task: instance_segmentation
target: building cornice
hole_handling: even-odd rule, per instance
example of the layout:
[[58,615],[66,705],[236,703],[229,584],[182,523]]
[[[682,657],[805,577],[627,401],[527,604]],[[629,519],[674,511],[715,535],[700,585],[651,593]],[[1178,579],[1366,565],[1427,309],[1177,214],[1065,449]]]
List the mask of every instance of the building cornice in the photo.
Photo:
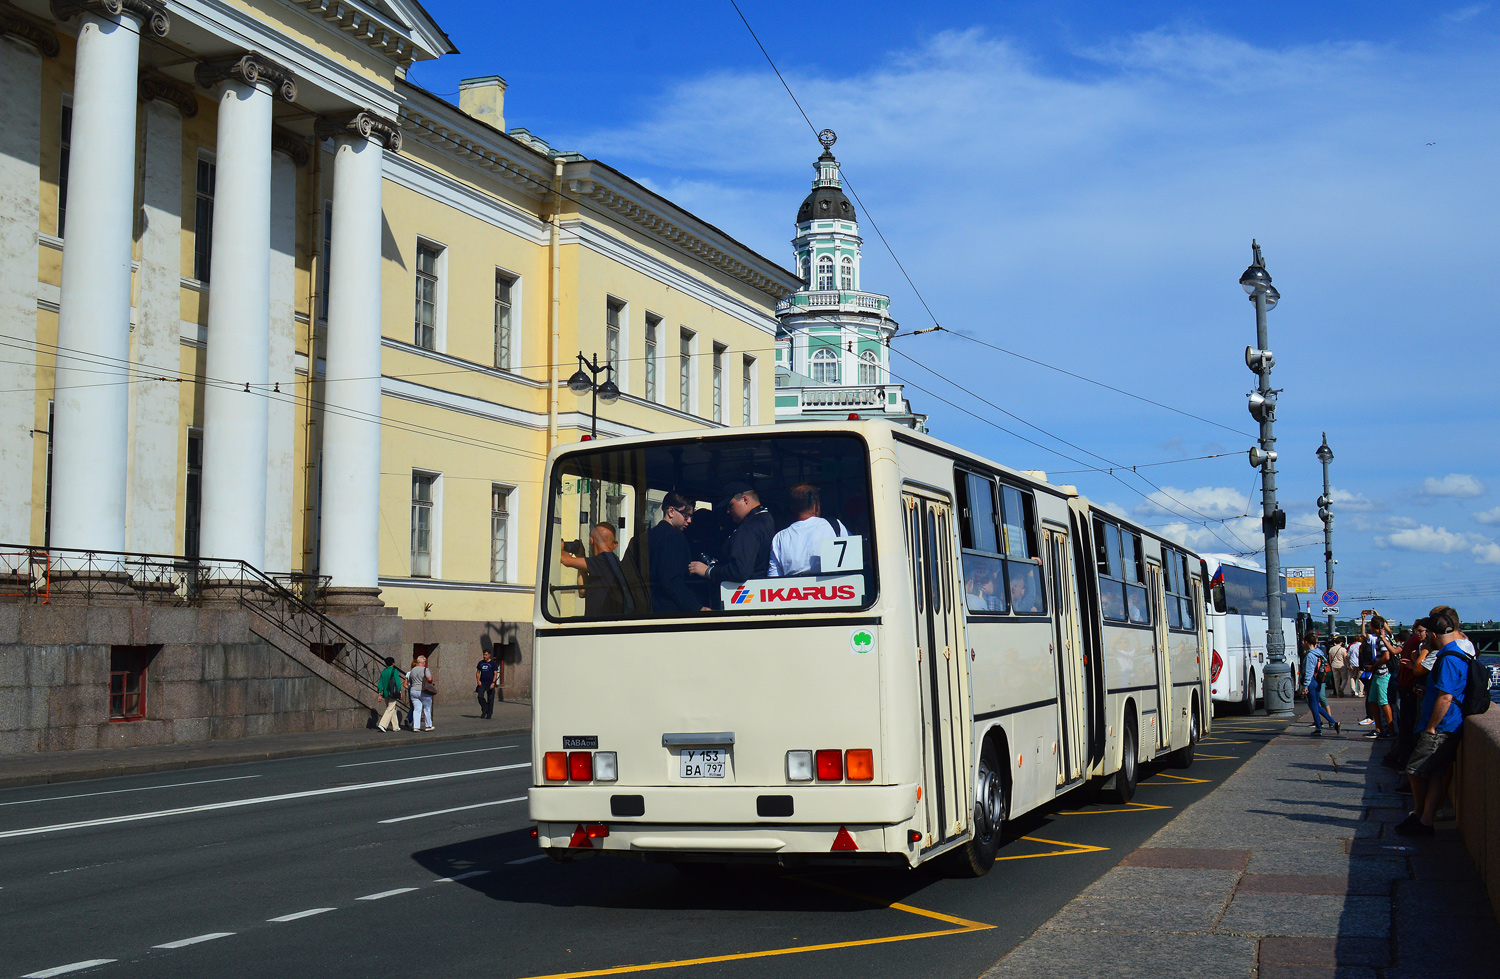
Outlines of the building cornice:
[[108,17],[133,16],[158,37],[166,37],[170,28],[170,20],[164,3],[159,0],[51,0],[51,11],[58,20],[64,21],[85,12]]
[[426,60],[458,51],[436,23],[419,15],[420,7],[411,12],[413,21],[426,20],[426,24],[419,23],[412,25],[397,22],[366,5],[352,0],[284,0],[290,5],[302,10],[314,19],[321,20],[355,40],[381,53],[404,68],[420,58]]
[[44,57],[56,58],[60,51],[60,44],[58,36],[51,28],[32,19],[16,8],[6,3],[0,3],[0,36],[11,36],[32,44]]
[[384,175],[387,180],[442,203],[479,220],[507,231],[535,244],[545,244],[547,240],[546,224],[533,215],[507,204],[504,200],[463,183],[408,156],[387,153],[384,157]]
[[456,108],[413,86],[401,86],[409,96],[400,108],[398,123],[402,131],[447,157],[466,164],[490,177],[512,185],[544,203],[552,199],[552,166],[546,157],[493,128],[466,115]]

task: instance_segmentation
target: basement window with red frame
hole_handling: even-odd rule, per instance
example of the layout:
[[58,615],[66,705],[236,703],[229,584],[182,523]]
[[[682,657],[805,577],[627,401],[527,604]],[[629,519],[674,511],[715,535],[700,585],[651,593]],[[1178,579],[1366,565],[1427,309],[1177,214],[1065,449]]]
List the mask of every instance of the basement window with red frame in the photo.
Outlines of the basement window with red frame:
[[111,653],[110,693],[110,721],[130,721],[144,719],[146,710],[146,675],[150,662],[158,650],[159,646],[112,646]]

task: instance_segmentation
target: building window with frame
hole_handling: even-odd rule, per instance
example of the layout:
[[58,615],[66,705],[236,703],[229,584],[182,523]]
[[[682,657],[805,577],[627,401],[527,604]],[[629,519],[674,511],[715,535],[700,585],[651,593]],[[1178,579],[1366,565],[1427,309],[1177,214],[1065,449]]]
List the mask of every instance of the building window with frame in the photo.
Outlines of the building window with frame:
[[684,412],[691,412],[692,345],[694,334],[686,329],[682,329],[680,337],[679,379],[680,383],[680,409]]
[[617,375],[619,371],[621,345],[621,334],[624,303],[611,299],[606,301],[606,314],[605,359],[606,364],[615,367]]
[[744,356],[742,362],[742,424],[748,426],[753,424],[753,377],[754,357]]
[[438,285],[440,248],[419,241],[417,246],[415,288],[414,345],[431,350],[436,350]]
[[56,233],[59,238],[64,236],[71,148],[72,105],[65,95],[65,100],[61,108],[60,125],[57,219]]
[[508,554],[510,537],[509,516],[509,508],[511,489],[500,484],[492,484],[491,533],[491,582],[509,582]]
[[712,353],[712,419],[718,423],[723,423],[723,356],[726,349],[725,345],[714,343]]
[[816,383],[833,385],[841,383],[841,354],[836,347],[824,345],[814,350],[810,358],[810,375]]
[[216,180],[216,165],[212,160],[201,157],[197,160],[194,230],[194,278],[203,284],[210,281],[212,232]]
[[510,370],[512,365],[513,336],[512,331],[512,295],[517,279],[496,268],[495,277],[495,296],[494,325],[495,333],[494,366],[503,370]]
[[184,556],[195,561],[200,555],[200,534],[202,499],[202,451],[203,439],[201,429],[190,428],[187,437],[184,524]]
[[331,285],[331,267],[330,263],[333,219],[333,205],[331,200],[325,200],[323,209],[322,246],[319,274],[319,305],[320,319],[326,322],[329,312],[329,292]]
[[146,681],[149,665],[159,646],[111,646],[110,668],[109,720],[113,722],[140,720],[146,716]]
[[860,354],[858,368],[858,383],[867,387],[879,384],[879,367],[878,356],[874,351],[866,350]]
[[432,569],[435,487],[437,475],[414,471],[412,477],[410,548],[411,577],[432,577]]
[[855,287],[854,282],[854,267],[852,258],[846,256],[842,259],[840,275],[840,287],[841,291],[853,291]]
[[644,366],[646,399],[654,403],[658,402],[659,396],[657,375],[658,335],[663,318],[647,313],[645,323],[645,359]]
[[822,256],[818,261],[817,289],[821,291],[832,291],[834,287],[834,263],[832,258],[828,256]]
[[1145,585],[1144,564],[1140,536],[1115,524],[1096,517],[1093,522],[1096,563],[1099,579],[1102,615],[1106,620],[1142,625],[1150,624],[1151,618]]

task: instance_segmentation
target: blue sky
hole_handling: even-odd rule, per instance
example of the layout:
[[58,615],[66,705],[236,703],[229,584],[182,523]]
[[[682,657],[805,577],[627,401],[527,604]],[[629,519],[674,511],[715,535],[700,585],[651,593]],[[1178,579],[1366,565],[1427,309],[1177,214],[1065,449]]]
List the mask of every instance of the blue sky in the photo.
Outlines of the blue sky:
[[[1483,3],[1265,3],[1253,6],[1158,3],[861,4],[818,22],[805,4],[742,0],[743,9],[817,127],[838,131],[837,155],[861,200],[865,288],[888,293],[904,331],[934,325],[870,224],[872,217],[943,327],[1088,376],[1218,422],[1212,425],[1132,400],[950,335],[897,339],[893,371],[930,391],[907,390],[936,435],[1020,468],[1037,468],[1206,552],[1258,547],[1258,485],[1242,452],[1254,442],[1242,348],[1255,340],[1253,311],[1236,282],[1258,237],[1283,301],[1269,316],[1280,401],[1277,429],[1287,564],[1322,565],[1317,449],[1323,430],[1333,446],[1339,592],[1407,621],[1443,598],[1467,617],[1500,617],[1500,484],[1495,303],[1500,105],[1500,6]],[[496,72],[507,79],[506,122],[616,166],[786,266],[795,209],[807,191],[819,147],[727,0],[691,5],[612,3],[558,9],[429,0],[463,54],[413,68],[412,80],[456,101],[459,78]],[[1068,470],[1153,463],[1232,451],[1236,455],[1143,469],[1148,479]],[[961,389],[976,392],[1037,428],[1001,415]],[[1055,450],[1034,447],[938,397]]]

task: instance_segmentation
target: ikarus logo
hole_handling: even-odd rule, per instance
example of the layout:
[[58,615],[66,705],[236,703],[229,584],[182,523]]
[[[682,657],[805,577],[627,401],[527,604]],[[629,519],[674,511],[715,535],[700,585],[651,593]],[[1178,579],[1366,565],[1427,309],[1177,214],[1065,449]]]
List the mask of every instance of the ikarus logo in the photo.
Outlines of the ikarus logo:
[[735,591],[730,599],[730,604],[735,605],[741,605],[752,601],[754,597],[754,591],[742,583]]
[[867,630],[855,630],[851,635],[850,640],[851,652],[857,654],[864,654],[874,651],[875,642],[873,633]]

